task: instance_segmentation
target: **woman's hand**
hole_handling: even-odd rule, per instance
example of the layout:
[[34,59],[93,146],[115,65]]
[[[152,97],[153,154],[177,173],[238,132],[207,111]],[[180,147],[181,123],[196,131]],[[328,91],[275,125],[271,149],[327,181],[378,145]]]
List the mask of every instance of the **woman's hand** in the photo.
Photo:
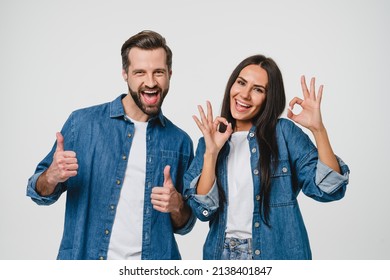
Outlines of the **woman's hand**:
[[[304,97],[304,100],[296,97],[291,100],[289,104],[290,107],[287,116],[294,121],[309,129],[313,133],[318,151],[319,159],[325,164],[340,174],[341,170],[336,157],[332,149],[327,132],[323,124],[320,110],[320,106],[322,97],[323,88],[322,84],[319,88],[316,96],[315,89],[315,78],[312,78],[310,84],[310,91],[308,90],[304,76],[301,77],[301,84]],[[294,114],[292,111],[295,104],[302,106],[302,111],[298,114]]]
[[[226,119],[221,117],[217,117],[213,120],[213,115],[211,103],[207,100],[207,118],[202,106],[198,105],[199,115],[200,113],[200,119],[194,115],[193,118],[203,135],[206,143],[206,152],[217,156],[219,152],[225,143],[229,138],[233,131],[230,123],[228,123]],[[221,123],[227,126],[225,132],[219,132],[219,127]]]
[[[295,122],[307,128],[314,133],[324,130],[324,126],[322,120],[320,109],[321,99],[322,99],[323,85],[320,86],[316,95],[315,88],[315,77],[312,78],[310,84],[310,91],[308,90],[305,79],[305,76],[301,76],[301,83],[304,100],[300,99],[302,98],[295,97],[290,101],[289,105],[289,109],[287,113],[288,118],[292,119]],[[295,103],[302,107],[302,111],[298,114],[294,114],[292,110],[294,109]]]

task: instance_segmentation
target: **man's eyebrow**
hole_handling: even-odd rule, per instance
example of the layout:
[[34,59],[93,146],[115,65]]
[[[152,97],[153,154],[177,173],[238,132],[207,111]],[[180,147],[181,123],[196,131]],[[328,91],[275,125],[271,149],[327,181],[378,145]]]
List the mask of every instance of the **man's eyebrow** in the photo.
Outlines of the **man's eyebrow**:
[[164,72],[168,71],[164,68],[158,68],[153,71],[155,72],[156,71],[160,71]]
[[145,72],[145,70],[139,69],[134,69],[133,68],[132,73],[141,72]]

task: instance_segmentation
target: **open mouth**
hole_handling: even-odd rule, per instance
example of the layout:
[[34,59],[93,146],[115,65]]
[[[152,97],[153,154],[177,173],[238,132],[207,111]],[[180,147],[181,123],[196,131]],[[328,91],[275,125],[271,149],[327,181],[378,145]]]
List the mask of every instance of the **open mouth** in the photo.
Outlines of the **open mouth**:
[[244,111],[252,107],[252,106],[242,102],[238,100],[235,100],[236,104],[236,109],[239,111]]
[[159,95],[160,91],[156,89],[154,90],[145,90],[141,91],[141,95],[146,104],[150,105],[154,105],[158,103],[160,94]]

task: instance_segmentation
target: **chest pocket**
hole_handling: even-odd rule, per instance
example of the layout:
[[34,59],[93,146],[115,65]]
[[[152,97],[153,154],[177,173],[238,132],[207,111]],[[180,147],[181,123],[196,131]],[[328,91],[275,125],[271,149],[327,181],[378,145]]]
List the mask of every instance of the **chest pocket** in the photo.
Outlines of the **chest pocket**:
[[290,164],[288,160],[280,160],[276,168],[273,168],[272,173],[272,178],[283,176],[291,176],[291,173]]
[[271,184],[271,192],[270,203],[272,207],[276,207],[285,206],[295,203],[295,195],[292,186],[292,172],[290,166],[289,160],[279,160],[277,167],[272,169]]
[[184,175],[184,167],[187,166],[188,160],[189,160],[189,156],[184,155],[177,151],[167,150],[161,150],[160,153],[160,161],[158,165],[161,166],[158,168],[161,168],[162,172],[161,171],[162,178],[164,181],[163,175],[163,171],[166,165],[168,165],[171,167],[170,172],[173,182],[174,183],[176,187],[176,179],[178,179],[182,180],[182,179]]

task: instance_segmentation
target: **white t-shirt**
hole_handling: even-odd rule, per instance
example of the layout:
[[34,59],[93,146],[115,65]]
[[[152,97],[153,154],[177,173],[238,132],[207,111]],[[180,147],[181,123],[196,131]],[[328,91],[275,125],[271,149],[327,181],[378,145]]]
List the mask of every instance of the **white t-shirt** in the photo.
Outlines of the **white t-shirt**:
[[116,214],[112,230],[108,252],[108,259],[126,259],[141,260],[142,244],[143,212],[144,208],[145,178],[146,168],[146,138],[147,122],[139,122],[132,120],[134,124],[135,129],[129,156],[124,180],[117,207]]
[[252,238],[252,223],[254,207],[253,196],[253,185],[250,161],[250,154],[249,143],[247,139],[248,131],[240,131],[232,134],[229,144],[230,144],[230,150],[228,158],[228,210],[226,237],[229,238],[233,237],[241,239],[245,239]]

